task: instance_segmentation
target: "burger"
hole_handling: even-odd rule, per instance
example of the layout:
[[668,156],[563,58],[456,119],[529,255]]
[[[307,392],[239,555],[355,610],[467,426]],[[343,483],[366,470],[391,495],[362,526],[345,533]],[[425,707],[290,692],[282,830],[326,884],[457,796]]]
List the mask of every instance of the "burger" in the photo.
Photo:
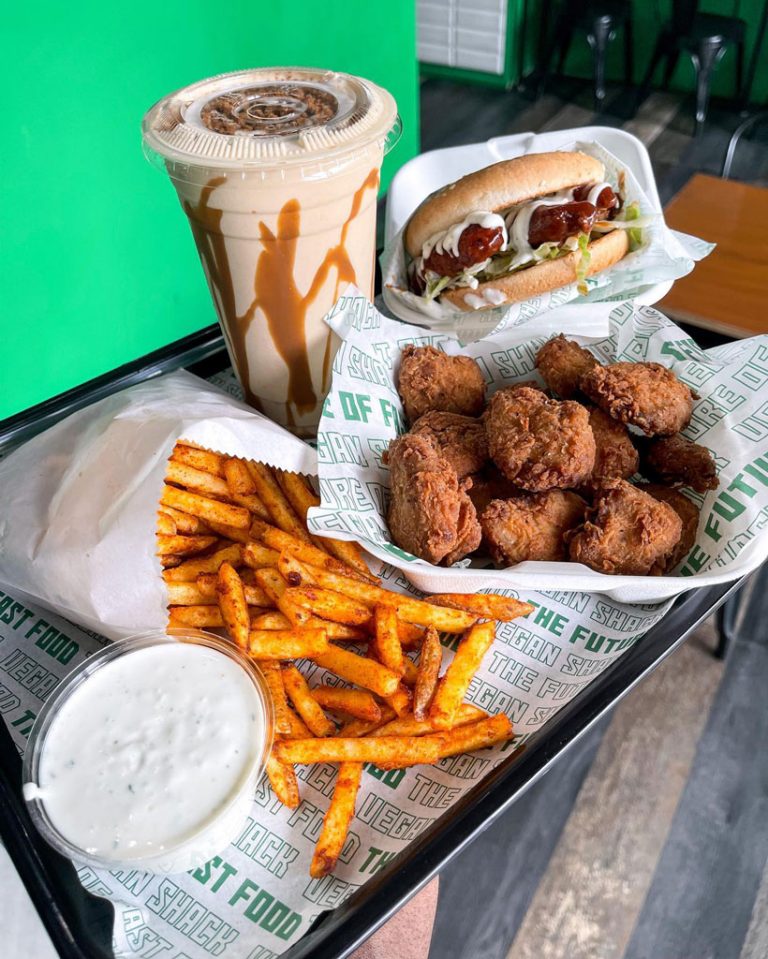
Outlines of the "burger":
[[603,162],[582,152],[552,152],[528,155],[500,162],[472,173],[430,195],[411,216],[404,233],[405,248],[410,260],[408,271],[410,291],[428,301],[435,301],[461,311],[488,309],[516,302],[577,282],[581,293],[587,293],[586,278],[602,271],[621,260],[640,241],[637,203],[626,205],[620,188],[607,183]]

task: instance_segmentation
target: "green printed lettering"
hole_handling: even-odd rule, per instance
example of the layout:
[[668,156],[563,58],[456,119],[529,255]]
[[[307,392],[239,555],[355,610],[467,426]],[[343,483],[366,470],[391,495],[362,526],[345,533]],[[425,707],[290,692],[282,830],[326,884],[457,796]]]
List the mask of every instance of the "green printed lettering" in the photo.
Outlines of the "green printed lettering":
[[383,770],[370,763],[366,763],[364,767],[369,774],[387,786],[392,789],[396,789],[405,775],[406,769],[401,769]]
[[575,627],[568,641],[573,644],[582,641],[589,633],[588,627],[580,624]]
[[722,534],[720,531],[720,522],[710,513],[705,520],[704,533],[716,542],[717,542],[722,538]]
[[329,393],[326,398],[323,404],[322,411],[322,418],[334,419],[335,417],[331,407],[331,394]]
[[380,398],[379,402],[383,421],[385,425],[394,427],[398,434],[402,432],[404,428],[403,418],[394,403],[386,399]]
[[563,628],[568,624],[569,620],[563,614],[557,614],[556,613],[548,630],[558,637],[562,637]]
[[16,727],[24,727],[19,729],[19,731],[24,737],[28,737],[35,719],[36,719],[36,713],[29,709],[26,709],[22,715],[11,722],[11,726]]
[[723,491],[718,497],[713,506],[713,510],[726,520],[731,522],[746,511],[746,506],[730,495],[728,491]]
[[250,898],[250,892],[253,891],[258,890],[259,886],[247,877],[241,884],[229,900],[229,904],[233,905],[242,899],[248,901]]
[[[696,544],[692,549],[686,561],[686,568],[690,568],[690,572],[700,572],[711,559],[711,555],[705,552]],[[687,575],[691,575],[683,570],[680,571]]]
[[339,391],[339,398],[344,418],[349,421],[357,421],[368,422],[368,416],[371,411],[370,396],[363,394],[357,394],[345,391]]

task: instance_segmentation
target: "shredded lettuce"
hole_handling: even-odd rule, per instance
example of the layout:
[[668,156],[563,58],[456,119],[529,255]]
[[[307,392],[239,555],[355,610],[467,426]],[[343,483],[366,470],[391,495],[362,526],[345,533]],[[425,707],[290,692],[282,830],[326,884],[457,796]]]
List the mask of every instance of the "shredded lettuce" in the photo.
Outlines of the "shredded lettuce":
[[[628,235],[630,251],[638,249],[643,243],[643,231],[641,227],[628,229]],[[639,201],[634,201],[626,206],[623,219],[629,222],[639,219],[641,216]]]
[[432,300],[436,298],[451,281],[453,277],[439,276],[432,275],[434,279],[429,276],[426,280],[425,291],[423,295],[425,299]]
[[591,259],[591,254],[588,248],[590,238],[588,234],[581,232],[578,236],[578,247],[581,254],[576,265],[577,288],[580,295],[586,295],[589,289],[586,280],[587,275]]

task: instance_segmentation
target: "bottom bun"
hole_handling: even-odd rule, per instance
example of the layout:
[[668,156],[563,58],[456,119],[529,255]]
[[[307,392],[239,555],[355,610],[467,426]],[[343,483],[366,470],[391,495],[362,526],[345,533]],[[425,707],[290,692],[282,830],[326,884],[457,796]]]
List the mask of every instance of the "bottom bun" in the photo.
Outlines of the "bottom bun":
[[[582,255],[581,251],[577,250],[555,260],[548,260],[497,279],[480,283],[477,288],[461,287],[443,293],[441,299],[466,312],[506,305],[528,299],[570,284],[577,279],[576,270]],[[591,276],[608,268],[623,258],[629,250],[629,241],[626,229],[616,229],[589,243],[590,262],[585,275]]]

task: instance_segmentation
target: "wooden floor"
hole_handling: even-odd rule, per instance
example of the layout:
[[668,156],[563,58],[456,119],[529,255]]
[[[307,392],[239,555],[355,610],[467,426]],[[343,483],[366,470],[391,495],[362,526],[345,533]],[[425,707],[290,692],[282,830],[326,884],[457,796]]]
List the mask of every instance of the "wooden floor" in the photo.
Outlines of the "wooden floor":
[[[764,570],[743,589],[737,638],[724,664],[711,655],[717,639],[711,621],[625,700],[610,717],[571,750],[555,768],[443,872],[430,959],[768,959],[768,628],[768,574]],[[664,203],[697,171],[719,174],[727,142],[740,117],[714,104],[708,129],[694,140],[691,102],[678,95],[656,92],[636,111],[631,92],[617,90],[609,97],[605,116],[594,117],[589,86],[563,80],[535,102],[523,95],[428,80],[422,87],[423,150],[476,141],[511,132],[551,130],[593,123],[620,126],[638,135],[648,145]],[[758,138],[740,150],[733,176],[768,186],[768,147]],[[709,337],[693,333],[706,346]]]

